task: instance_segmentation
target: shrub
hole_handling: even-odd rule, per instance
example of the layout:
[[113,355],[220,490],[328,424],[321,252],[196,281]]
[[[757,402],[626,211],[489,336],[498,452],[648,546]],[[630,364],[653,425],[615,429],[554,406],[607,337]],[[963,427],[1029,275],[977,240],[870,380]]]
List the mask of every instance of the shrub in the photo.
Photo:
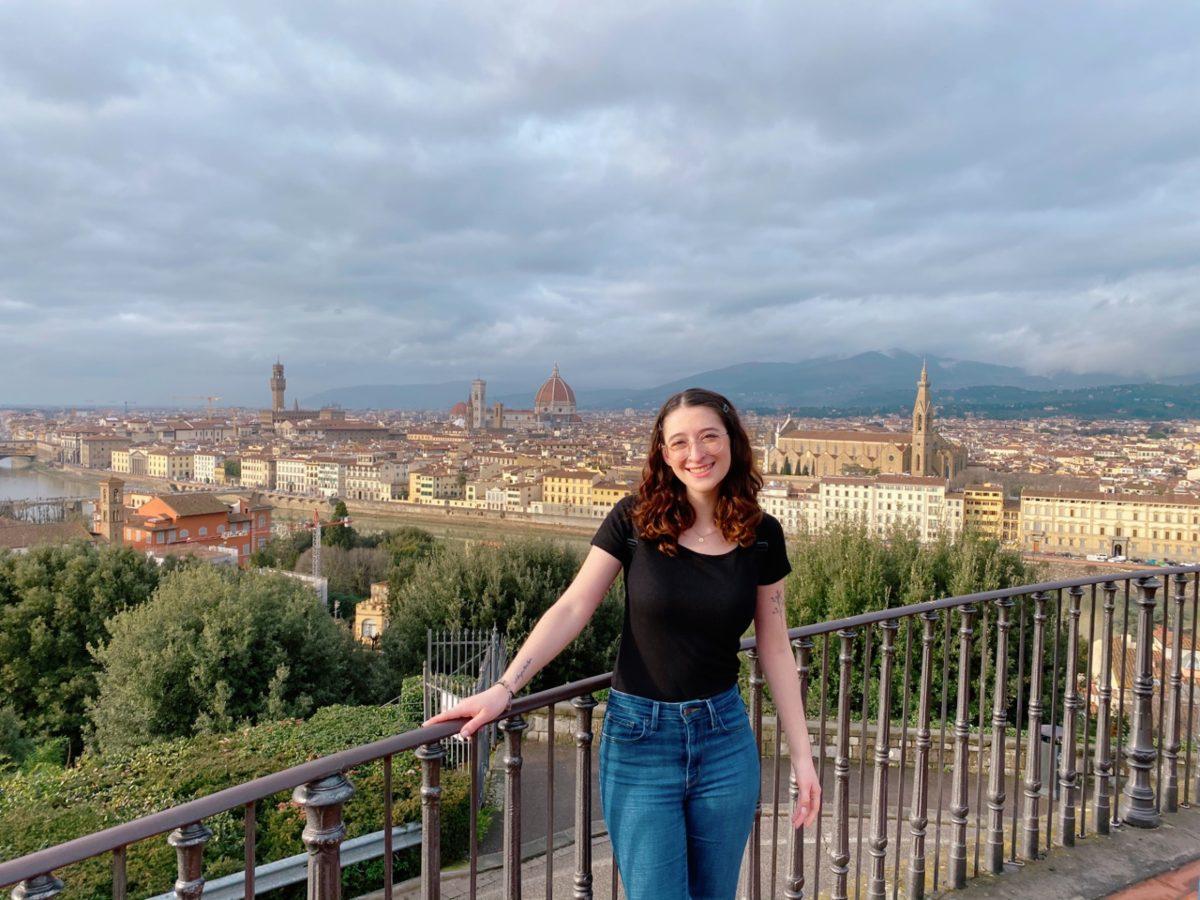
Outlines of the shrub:
[[[307,721],[282,721],[248,727],[214,738],[206,736],[167,741],[113,753],[87,753],[73,769],[42,768],[0,779],[0,858],[11,859],[313,759],[417,727],[395,707],[327,707]],[[304,811],[290,802],[290,790],[256,803],[257,860],[261,863],[305,852],[301,839]],[[447,865],[463,857],[469,848],[469,773],[465,770],[442,770],[442,854]],[[145,896],[169,890],[175,875],[175,854],[163,836],[130,846],[127,861],[129,896]],[[383,826],[382,763],[372,763],[347,772],[356,792],[344,809],[348,838],[379,831]],[[243,811],[238,809],[205,820],[213,835],[204,852],[204,876],[211,880],[243,869]],[[393,759],[394,823],[421,820],[420,767],[412,753],[397,754]],[[111,896],[111,859],[107,854],[57,871],[66,884],[65,898],[105,898]],[[346,896],[356,896],[381,886],[382,859],[344,869],[343,888]],[[412,850],[396,855],[396,880],[419,874],[419,856]],[[303,896],[302,883],[288,894]]]
[[227,730],[244,723],[307,714],[325,705],[374,701],[376,656],[358,645],[349,633],[332,620],[305,584],[278,574],[221,570],[207,565],[182,569],[165,578],[150,602],[115,617],[110,624],[112,639],[93,652],[100,666],[98,698],[89,707],[98,748],[113,751],[160,739]]

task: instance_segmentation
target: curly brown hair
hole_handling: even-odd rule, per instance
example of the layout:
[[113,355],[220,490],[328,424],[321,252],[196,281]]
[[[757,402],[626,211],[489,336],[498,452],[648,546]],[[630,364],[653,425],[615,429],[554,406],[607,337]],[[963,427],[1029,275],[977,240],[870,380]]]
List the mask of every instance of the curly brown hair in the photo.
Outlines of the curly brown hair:
[[718,393],[700,388],[688,388],[669,397],[660,409],[652,429],[647,457],[632,514],[633,521],[641,538],[657,543],[658,549],[669,557],[677,555],[679,535],[694,524],[695,513],[687,499],[685,486],[675,475],[664,456],[663,422],[669,413],[681,407],[707,406],[713,410],[723,422],[730,441],[730,469],[719,485],[714,521],[727,541],[746,547],[754,544],[756,529],[763,516],[757,497],[762,484],[762,477],[756,465],[751,443],[732,403]]

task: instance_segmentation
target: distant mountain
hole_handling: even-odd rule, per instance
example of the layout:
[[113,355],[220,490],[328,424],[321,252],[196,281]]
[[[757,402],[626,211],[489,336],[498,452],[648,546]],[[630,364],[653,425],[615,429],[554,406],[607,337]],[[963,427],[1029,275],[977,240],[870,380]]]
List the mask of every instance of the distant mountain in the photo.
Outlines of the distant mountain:
[[703,372],[641,390],[595,392],[577,389],[577,398],[582,408],[655,407],[672,393],[690,386],[701,386],[723,393],[740,406],[762,408],[821,408],[851,406],[892,406],[900,396],[910,405],[923,361],[927,365],[936,403],[948,390],[980,386],[1005,386],[1030,390],[1049,390],[1111,384],[1129,380],[1115,375],[1095,374],[1089,375],[1035,376],[1013,367],[930,356],[924,358],[900,350],[870,352],[844,357],[827,356],[794,363],[745,363]]
[[[1121,410],[1130,415],[1183,415],[1177,410],[1191,407],[1192,384],[1200,383],[1200,374],[1189,380],[1169,379],[1160,384],[1130,386],[1128,377],[1106,374],[1036,376],[1014,367],[889,350],[846,356],[826,356],[793,363],[751,362],[705,371],[646,388],[613,387],[589,388],[573,384],[580,409],[655,409],[670,394],[694,385],[722,392],[742,408],[804,412],[849,412],[905,410],[911,406],[923,361],[927,365],[936,405],[945,415],[964,410],[990,416],[995,409],[1006,415],[1046,415],[1045,406],[1096,411],[1078,414],[1105,415]],[[426,384],[357,386],[327,390],[301,401],[308,408],[335,403],[349,409],[448,409],[469,395],[469,380]],[[530,408],[540,380],[530,384],[488,382],[487,403],[501,402],[511,408]]]

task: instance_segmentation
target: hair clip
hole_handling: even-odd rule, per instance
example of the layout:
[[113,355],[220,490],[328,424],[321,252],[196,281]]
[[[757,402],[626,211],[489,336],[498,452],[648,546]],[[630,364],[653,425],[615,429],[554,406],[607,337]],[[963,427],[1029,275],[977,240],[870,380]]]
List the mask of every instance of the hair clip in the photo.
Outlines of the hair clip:
[[721,408],[723,413],[728,413],[729,410],[728,405],[729,404],[723,403]]

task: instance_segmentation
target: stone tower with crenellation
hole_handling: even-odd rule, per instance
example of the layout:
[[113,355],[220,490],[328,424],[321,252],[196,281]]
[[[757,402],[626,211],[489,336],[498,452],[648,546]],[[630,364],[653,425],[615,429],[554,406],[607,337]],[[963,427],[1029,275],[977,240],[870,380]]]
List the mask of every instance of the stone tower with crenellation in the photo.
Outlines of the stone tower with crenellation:
[[468,419],[467,424],[469,429],[476,430],[486,427],[487,416],[486,403],[486,383],[483,379],[477,378],[471,382],[470,396],[468,403]]
[[270,386],[272,397],[272,410],[277,412],[285,410],[285,398],[286,380],[284,376],[284,365],[278,360],[272,367],[272,376],[270,380]]

